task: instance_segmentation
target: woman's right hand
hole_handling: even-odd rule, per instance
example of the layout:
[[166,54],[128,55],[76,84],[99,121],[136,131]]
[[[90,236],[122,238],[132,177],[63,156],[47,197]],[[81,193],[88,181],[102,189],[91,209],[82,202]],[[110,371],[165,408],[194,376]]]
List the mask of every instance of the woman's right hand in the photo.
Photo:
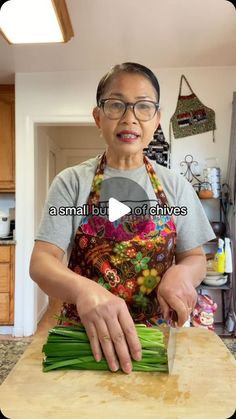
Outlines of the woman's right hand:
[[132,319],[125,302],[122,298],[115,296],[100,285],[88,279],[88,283],[80,290],[76,305],[79,316],[86,330],[94,357],[96,361],[100,361],[103,353],[108,363],[109,367],[112,371],[117,371],[120,367],[126,373],[130,373],[132,369],[131,357],[137,361],[141,359],[141,345]]
[[44,292],[53,297],[68,303],[76,304],[78,313],[83,323],[89,338],[93,354],[96,360],[100,360],[102,356],[102,351],[108,363],[109,367],[112,371],[116,371],[120,366],[124,372],[128,373],[132,370],[131,357],[136,360],[141,360],[141,347],[134,324],[124,300],[114,295],[95,282],[68,269],[62,262],[64,251],[52,244],[38,240],[35,244],[31,259],[30,270],[30,274],[32,278]]

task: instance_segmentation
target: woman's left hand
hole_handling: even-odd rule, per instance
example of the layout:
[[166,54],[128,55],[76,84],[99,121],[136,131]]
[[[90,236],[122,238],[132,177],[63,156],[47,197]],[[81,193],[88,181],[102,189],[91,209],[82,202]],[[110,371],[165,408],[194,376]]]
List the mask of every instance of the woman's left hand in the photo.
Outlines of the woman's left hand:
[[190,278],[190,272],[189,267],[182,265],[172,265],[166,272],[163,277],[157,289],[157,297],[160,304],[162,313],[165,320],[171,320],[172,316],[173,310],[175,310],[178,316],[178,322],[177,324],[180,328],[188,319],[190,314],[193,310],[196,304],[197,300],[197,293],[194,287]]

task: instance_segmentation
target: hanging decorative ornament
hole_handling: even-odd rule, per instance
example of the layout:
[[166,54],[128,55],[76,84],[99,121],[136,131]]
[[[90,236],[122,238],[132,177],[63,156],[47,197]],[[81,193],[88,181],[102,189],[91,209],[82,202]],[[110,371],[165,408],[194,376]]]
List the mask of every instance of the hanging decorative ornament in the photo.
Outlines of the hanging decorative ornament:
[[[185,156],[184,160],[180,162],[180,166],[184,168],[184,169],[181,173],[191,184],[193,181],[197,181],[200,185],[201,181],[197,176],[201,176],[200,175],[199,173],[196,173],[196,169],[198,166],[198,162],[195,160],[194,160],[192,155],[189,154]],[[195,167],[195,171],[194,169]]]

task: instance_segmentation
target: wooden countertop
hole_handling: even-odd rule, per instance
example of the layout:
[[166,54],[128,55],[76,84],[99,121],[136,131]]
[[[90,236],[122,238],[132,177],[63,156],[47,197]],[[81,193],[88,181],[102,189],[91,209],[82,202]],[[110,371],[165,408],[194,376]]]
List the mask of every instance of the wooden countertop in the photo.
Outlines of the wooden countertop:
[[121,372],[116,373],[87,371],[54,371],[46,373],[42,373],[42,346],[45,341],[45,336],[39,336],[34,339],[0,388],[0,408],[5,416],[11,419],[78,419],[150,419],[226,419],[232,415],[236,407],[236,363],[233,357],[221,340],[214,332],[199,328],[182,328],[177,331],[174,364],[170,375],[162,373],[133,373],[126,375]]

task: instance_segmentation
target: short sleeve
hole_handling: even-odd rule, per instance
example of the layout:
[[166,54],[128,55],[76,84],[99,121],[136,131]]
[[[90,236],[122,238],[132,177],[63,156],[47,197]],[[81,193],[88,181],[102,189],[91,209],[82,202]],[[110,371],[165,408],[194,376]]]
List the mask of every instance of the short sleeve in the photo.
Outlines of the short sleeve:
[[35,239],[45,241],[54,244],[66,252],[72,242],[74,233],[74,217],[70,215],[59,215],[60,211],[60,207],[75,207],[79,189],[79,183],[73,177],[72,172],[67,169],[54,178],[49,190],[46,202],[45,203],[42,217]]
[[186,179],[181,176],[177,184],[176,199],[176,205],[182,207],[186,207],[187,212],[186,215],[177,216],[176,227],[177,225],[177,232],[176,253],[187,251],[202,245],[215,238],[215,235],[201,203],[195,191],[190,183]]

